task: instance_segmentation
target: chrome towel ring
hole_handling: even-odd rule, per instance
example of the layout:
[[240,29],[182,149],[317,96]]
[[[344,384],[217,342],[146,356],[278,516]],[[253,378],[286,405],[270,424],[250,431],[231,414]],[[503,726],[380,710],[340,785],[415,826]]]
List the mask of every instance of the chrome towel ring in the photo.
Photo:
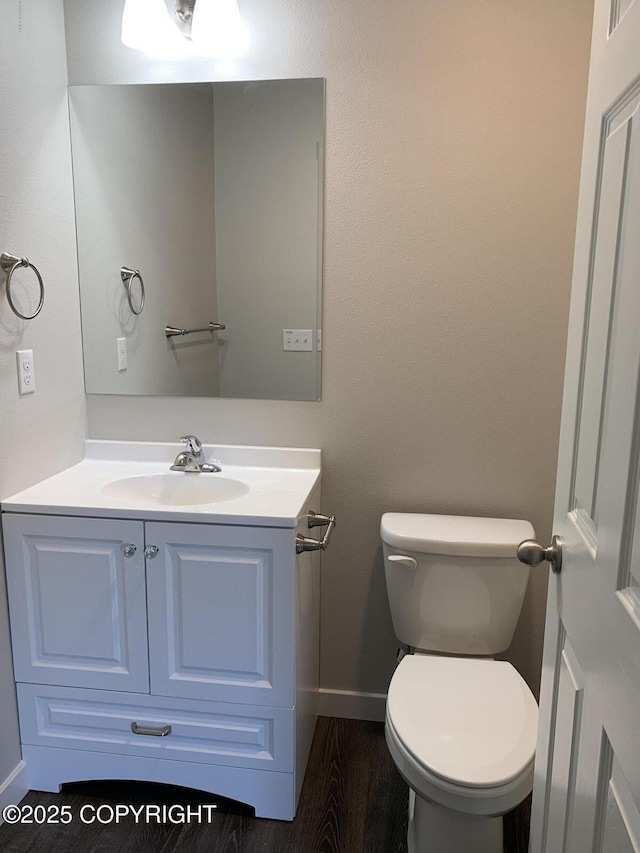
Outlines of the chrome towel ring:
[[[43,306],[45,293],[43,281],[41,276],[36,266],[25,257],[21,258],[9,253],[2,253],[0,256],[0,266],[6,274],[6,291],[7,299],[12,310],[19,318],[26,320],[34,319],[40,312]],[[13,301],[11,293],[11,285],[12,277],[16,269],[23,267],[27,267],[32,269],[36,276],[38,281],[40,292],[40,298],[36,309],[34,313],[30,315],[25,315],[17,309]]]
[[[124,266],[121,269],[121,276],[127,295],[128,303],[133,314],[140,315],[143,310],[145,302],[145,292],[144,283],[140,271],[128,268]],[[132,294],[132,283],[137,278],[140,283],[140,302],[137,308],[134,305]]]

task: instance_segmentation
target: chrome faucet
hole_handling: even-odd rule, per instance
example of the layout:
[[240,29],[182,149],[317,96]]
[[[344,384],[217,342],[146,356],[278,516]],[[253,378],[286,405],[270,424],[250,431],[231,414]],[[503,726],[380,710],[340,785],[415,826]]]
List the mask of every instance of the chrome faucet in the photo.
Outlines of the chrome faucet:
[[195,435],[188,435],[180,438],[180,441],[185,443],[187,447],[185,451],[181,451],[177,456],[170,470],[188,473],[216,473],[222,470],[218,464],[206,462],[200,440]]

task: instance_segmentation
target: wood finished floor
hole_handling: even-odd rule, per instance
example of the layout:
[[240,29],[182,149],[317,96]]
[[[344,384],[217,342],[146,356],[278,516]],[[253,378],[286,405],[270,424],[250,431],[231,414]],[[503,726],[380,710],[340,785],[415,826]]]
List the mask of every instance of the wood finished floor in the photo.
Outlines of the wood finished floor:
[[[136,783],[113,782],[87,783],[66,786],[62,794],[31,792],[23,802],[33,805],[70,805],[75,820],[67,826],[0,826],[0,852],[5,853],[93,853],[219,853],[406,853],[407,789],[387,751],[382,723],[319,718],[296,819],[291,823],[253,818],[245,807],[185,789]],[[77,817],[83,804],[115,803],[137,803],[180,804],[218,803],[211,824],[169,825],[136,825],[131,817],[119,825],[83,825]],[[526,853],[528,841],[529,802],[505,817],[505,853]]]

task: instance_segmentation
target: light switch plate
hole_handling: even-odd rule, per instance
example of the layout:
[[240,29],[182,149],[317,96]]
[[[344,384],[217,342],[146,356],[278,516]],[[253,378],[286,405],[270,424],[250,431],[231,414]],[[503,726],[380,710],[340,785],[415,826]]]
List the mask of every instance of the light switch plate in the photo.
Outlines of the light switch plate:
[[304,330],[288,329],[283,329],[283,351],[312,351],[312,330],[308,329]]

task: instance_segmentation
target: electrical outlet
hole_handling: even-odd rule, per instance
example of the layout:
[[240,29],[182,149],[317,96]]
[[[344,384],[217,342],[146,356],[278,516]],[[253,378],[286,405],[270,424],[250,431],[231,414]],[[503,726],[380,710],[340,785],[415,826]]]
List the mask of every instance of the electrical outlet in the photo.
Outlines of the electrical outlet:
[[309,329],[305,330],[283,329],[283,351],[312,351],[312,330]]
[[32,350],[16,351],[19,392],[21,395],[35,392],[35,378],[33,352]]
[[123,371],[127,369],[127,359],[126,338],[122,337],[116,339],[117,347],[117,355],[118,371]]

